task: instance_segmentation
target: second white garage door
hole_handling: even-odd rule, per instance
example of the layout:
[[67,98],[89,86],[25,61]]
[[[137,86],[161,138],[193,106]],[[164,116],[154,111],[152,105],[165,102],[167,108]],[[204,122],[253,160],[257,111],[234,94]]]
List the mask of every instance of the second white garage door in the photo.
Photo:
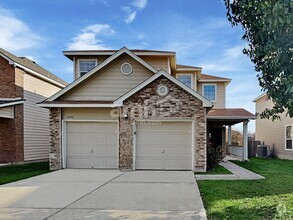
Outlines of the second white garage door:
[[117,122],[66,122],[66,162],[68,168],[118,168],[118,127]]
[[160,122],[156,123],[148,122],[138,123],[136,126],[136,169],[170,170],[191,170],[192,168],[192,122]]

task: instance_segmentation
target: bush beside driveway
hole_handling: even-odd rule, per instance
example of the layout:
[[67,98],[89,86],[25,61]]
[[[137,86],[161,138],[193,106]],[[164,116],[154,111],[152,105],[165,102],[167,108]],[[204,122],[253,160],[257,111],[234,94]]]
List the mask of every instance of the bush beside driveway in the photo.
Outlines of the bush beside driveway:
[[262,180],[220,180],[222,181],[208,180],[198,181],[198,183],[206,211],[207,211],[208,219],[235,219],[239,220],[244,219],[272,219],[278,215],[283,215],[285,219],[290,219],[289,216],[293,216],[293,161],[276,159],[266,159],[254,158],[247,162],[233,162],[238,165],[266,177]]

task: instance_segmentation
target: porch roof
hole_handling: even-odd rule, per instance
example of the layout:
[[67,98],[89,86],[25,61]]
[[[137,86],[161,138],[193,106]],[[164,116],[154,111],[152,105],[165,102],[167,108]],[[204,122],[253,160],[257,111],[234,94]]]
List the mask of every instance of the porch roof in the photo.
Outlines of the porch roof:
[[6,98],[0,98],[0,108],[5,107],[12,106],[24,103],[25,99],[19,98],[10,98],[12,99]]
[[207,120],[210,121],[215,122],[219,122],[223,124],[224,125],[231,125],[235,124],[252,119],[253,120],[257,118],[255,115],[248,111],[242,108],[227,108],[223,109],[212,109],[208,112],[207,116]]

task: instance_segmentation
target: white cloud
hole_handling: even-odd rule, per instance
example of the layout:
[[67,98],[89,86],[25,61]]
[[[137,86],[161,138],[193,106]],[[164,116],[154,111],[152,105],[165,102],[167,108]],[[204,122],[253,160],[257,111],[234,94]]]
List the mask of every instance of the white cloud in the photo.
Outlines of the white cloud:
[[83,29],[81,34],[79,34],[72,39],[72,42],[67,45],[67,49],[70,50],[100,50],[109,49],[103,42],[102,40],[97,37],[114,35],[116,32],[112,29],[110,25],[106,24],[92,24],[94,25],[89,25]]
[[147,4],[147,0],[136,0],[131,4],[134,6],[138,8],[139,9],[144,9],[145,8]]
[[25,49],[31,48],[35,48],[39,46],[43,40],[40,36],[34,33],[33,32],[28,25],[24,22],[15,17],[13,13],[11,11],[1,8],[0,9],[0,47],[2,47],[7,50],[12,51],[19,51]]
[[200,63],[200,65],[204,67],[204,71],[226,72],[229,71],[241,71],[241,70],[243,66],[248,64],[248,59],[242,52],[242,51],[245,46],[246,45],[238,45],[233,47],[225,49],[222,53],[214,57],[214,59],[210,59],[206,62]]
[[125,16],[124,22],[128,24],[132,23],[135,19],[137,15],[137,11],[145,8],[147,4],[147,0],[135,0],[129,5],[131,6],[123,6],[122,5],[121,10],[125,12]]
[[91,32],[97,34],[99,34],[112,35],[116,33],[111,27],[110,25],[106,24],[92,24],[94,25],[89,25],[82,31],[85,32]]
[[135,20],[137,13],[138,12],[134,11],[128,15],[125,19],[125,21],[124,19],[125,23],[129,24],[130,23],[131,23]]
[[141,33],[139,34],[138,34],[137,38],[140,40],[144,39],[144,35],[145,34]]

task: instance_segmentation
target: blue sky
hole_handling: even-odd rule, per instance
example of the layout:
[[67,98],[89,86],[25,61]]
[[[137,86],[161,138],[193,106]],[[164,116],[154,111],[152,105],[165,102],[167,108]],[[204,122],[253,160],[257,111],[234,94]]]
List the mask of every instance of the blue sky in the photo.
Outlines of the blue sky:
[[[0,0],[0,46],[16,55],[29,57],[45,68],[67,81],[72,82],[72,62],[61,53],[65,50],[92,49],[119,49],[124,46],[133,49],[168,50],[177,52],[177,63],[181,64],[199,66],[203,67],[203,73],[231,78],[232,82],[227,86],[227,107],[236,108],[244,108],[254,113],[255,109],[252,99],[261,94],[253,65],[248,58],[241,53],[246,44],[241,38],[243,32],[240,27],[232,27],[227,20],[225,6],[222,0],[207,1],[203,0],[110,0],[52,0],[48,1],[32,0]],[[250,122],[249,130],[254,131],[254,123]]]

